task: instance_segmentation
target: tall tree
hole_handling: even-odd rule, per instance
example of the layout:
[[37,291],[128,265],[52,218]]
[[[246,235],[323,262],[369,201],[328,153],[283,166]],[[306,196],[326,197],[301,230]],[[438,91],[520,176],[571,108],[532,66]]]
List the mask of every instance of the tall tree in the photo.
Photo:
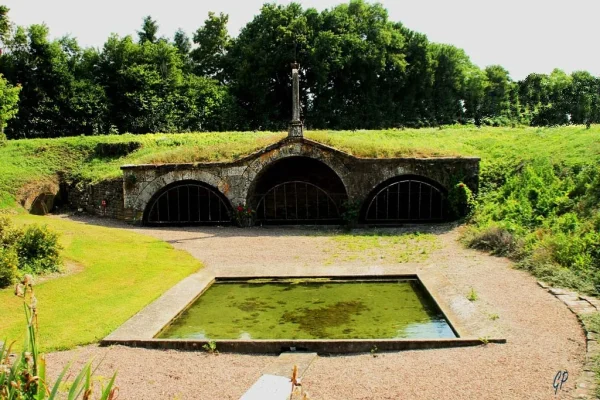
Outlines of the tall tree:
[[208,18],[200,28],[194,33],[193,40],[197,47],[191,53],[191,57],[194,63],[195,73],[200,76],[212,77],[224,81],[224,59],[231,39],[227,32],[228,15],[221,13],[217,16],[214,12],[209,12]]
[[142,27],[140,31],[138,31],[139,43],[142,44],[147,41],[151,43],[155,43],[158,39],[157,35],[159,27],[157,21],[153,20],[151,16],[146,16],[143,21]]
[[10,85],[6,79],[0,74],[0,145],[6,137],[4,133],[4,129],[8,121],[16,115],[18,110],[19,93],[21,89],[20,85],[14,86]]

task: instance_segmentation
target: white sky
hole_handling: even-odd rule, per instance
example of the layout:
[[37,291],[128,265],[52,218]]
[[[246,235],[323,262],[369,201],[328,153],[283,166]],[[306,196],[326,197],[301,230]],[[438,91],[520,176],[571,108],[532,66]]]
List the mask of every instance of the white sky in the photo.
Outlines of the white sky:
[[[390,20],[401,22],[411,29],[426,34],[431,41],[447,43],[463,48],[475,63],[481,67],[493,64],[500,64],[510,71],[513,80],[521,79],[531,72],[549,73],[553,68],[560,68],[569,73],[575,70],[587,70],[596,76],[600,76],[600,50],[597,27],[600,10],[600,0],[380,0],[384,7],[389,10]],[[257,14],[264,0],[221,0],[217,1],[155,0],[0,0],[11,9],[10,15],[13,22],[22,25],[46,22],[54,38],[68,33],[76,37],[81,45],[101,47],[111,32],[121,35],[134,34],[140,28],[143,16],[149,15],[158,20],[161,35],[172,37],[177,28],[183,28],[190,36],[206,19],[208,11],[223,12],[230,15],[229,31],[235,37],[240,29]],[[321,10],[345,2],[341,0],[299,0],[304,8],[313,7]],[[285,5],[291,1],[274,1]]]

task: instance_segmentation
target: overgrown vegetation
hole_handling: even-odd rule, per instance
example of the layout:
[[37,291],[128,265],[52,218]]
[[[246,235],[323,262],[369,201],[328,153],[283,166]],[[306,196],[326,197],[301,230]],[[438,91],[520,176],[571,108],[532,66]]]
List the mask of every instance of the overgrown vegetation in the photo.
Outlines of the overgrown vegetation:
[[62,264],[60,253],[61,247],[58,241],[58,235],[47,227],[35,224],[29,225],[23,228],[14,226],[8,217],[0,215],[0,288],[9,286],[16,280],[27,274],[37,275],[59,271]]
[[[39,283],[36,287],[36,298],[44,307],[44,313],[39,314],[41,350],[46,351],[71,348],[75,346],[96,342],[107,335],[141,309],[185,277],[201,268],[201,264],[186,252],[175,250],[167,243],[142,235],[122,229],[100,227],[61,219],[20,215],[12,218],[19,225],[43,222],[59,234],[59,242],[64,247],[63,254],[66,264],[76,264],[79,271]],[[0,331],[4,337],[14,339],[19,347],[23,343],[22,316],[22,305],[14,295],[12,288],[0,289],[0,302],[2,310],[0,314]]]
[[518,266],[531,272],[542,280],[552,284],[576,289],[581,292],[600,294],[600,169],[597,156],[581,163],[569,164],[542,158],[512,166],[504,172],[499,170],[488,176],[478,200],[478,206],[472,218],[473,227],[465,238],[468,245],[516,260]]

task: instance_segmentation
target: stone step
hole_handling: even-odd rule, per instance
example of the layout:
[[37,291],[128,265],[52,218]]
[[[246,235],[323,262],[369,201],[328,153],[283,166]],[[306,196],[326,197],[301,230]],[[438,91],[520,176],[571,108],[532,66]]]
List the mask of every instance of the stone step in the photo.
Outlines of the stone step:
[[294,366],[298,367],[298,378],[301,378],[312,363],[317,357],[317,353],[293,352],[283,353],[263,370],[263,374],[253,385],[239,400],[289,400],[292,389],[291,378]]

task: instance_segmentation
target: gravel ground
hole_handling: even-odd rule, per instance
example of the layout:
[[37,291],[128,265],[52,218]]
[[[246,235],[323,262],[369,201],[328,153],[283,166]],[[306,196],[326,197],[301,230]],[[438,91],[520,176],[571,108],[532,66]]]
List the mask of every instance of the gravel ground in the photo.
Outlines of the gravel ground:
[[[581,370],[585,354],[585,338],[575,316],[558,300],[537,286],[534,278],[523,272],[512,269],[509,261],[463,248],[456,242],[460,228],[445,225],[428,230],[437,234],[438,245],[426,259],[417,263],[391,264],[375,256],[372,261],[323,266],[323,262],[329,255],[324,251],[334,245],[328,239],[318,235],[317,231],[292,228],[247,229],[223,228],[156,229],[135,228],[138,232],[148,234],[170,242],[176,247],[187,250],[221,275],[232,274],[250,270],[267,272],[296,273],[303,271],[376,271],[380,269],[397,272],[413,271],[424,275],[441,302],[450,310],[451,317],[470,337],[505,336],[508,344],[464,348],[416,351],[367,355],[320,357],[309,367],[302,384],[314,399],[560,399],[568,397]],[[237,399],[257,379],[273,357],[222,354],[218,356],[186,352],[88,346],[84,348],[47,355],[50,367],[55,374],[59,366],[76,357],[85,361],[93,355],[106,358],[98,373],[105,376],[116,369],[122,399]],[[554,377],[559,370],[568,370],[570,378],[556,396],[552,385]],[[480,298],[473,303],[465,299],[472,287]],[[85,220],[89,223],[100,223],[95,220]]]

